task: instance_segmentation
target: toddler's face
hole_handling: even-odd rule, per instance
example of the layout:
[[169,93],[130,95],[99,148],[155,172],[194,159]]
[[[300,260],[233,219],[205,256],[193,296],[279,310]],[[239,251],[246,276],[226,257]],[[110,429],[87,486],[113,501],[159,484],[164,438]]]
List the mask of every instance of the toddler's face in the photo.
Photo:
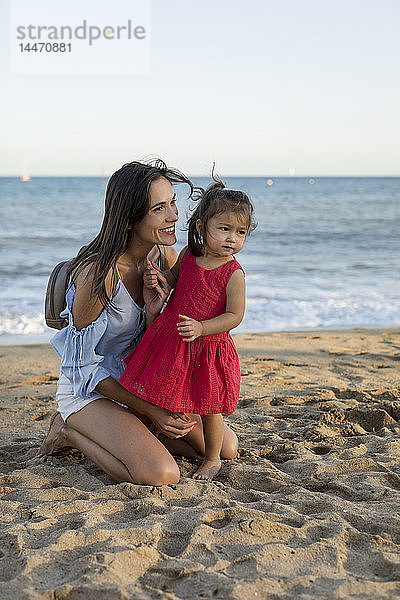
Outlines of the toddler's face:
[[242,248],[245,241],[248,230],[248,225],[241,214],[230,212],[224,212],[213,216],[208,220],[206,229],[205,244],[208,250],[215,255],[223,257],[232,255],[238,253]]

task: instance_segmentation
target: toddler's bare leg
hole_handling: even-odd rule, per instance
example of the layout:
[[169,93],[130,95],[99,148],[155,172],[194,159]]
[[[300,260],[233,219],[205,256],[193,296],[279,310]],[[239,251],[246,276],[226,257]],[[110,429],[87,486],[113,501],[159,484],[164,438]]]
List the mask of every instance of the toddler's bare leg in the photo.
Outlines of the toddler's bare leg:
[[224,433],[224,424],[222,414],[213,414],[211,415],[202,415],[205,443],[205,457],[202,464],[193,476],[195,479],[208,480],[212,479],[217,475],[220,470],[221,466],[220,456]]

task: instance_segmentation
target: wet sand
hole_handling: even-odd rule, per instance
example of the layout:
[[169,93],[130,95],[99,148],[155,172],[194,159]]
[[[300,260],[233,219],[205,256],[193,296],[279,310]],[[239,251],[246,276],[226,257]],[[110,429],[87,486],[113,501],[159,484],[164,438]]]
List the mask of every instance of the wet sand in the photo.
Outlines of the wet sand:
[[181,483],[161,488],[129,484],[116,484],[76,450],[62,459],[38,456],[38,450],[55,407],[54,398],[59,365],[55,352],[47,345],[0,346],[0,474],[1,480],[0,599],[163,599],[167,600],[209,598],[239,599],[389,599],[400,598],[400,371],[400,330],[355,330],[235,335],[241,360],[242,386],[238,410],[226,419],[239,436],[240,453],[235,461],[225,461],[216,481],[206,483],[188,478],[196,463],[177,458],[182,474]]

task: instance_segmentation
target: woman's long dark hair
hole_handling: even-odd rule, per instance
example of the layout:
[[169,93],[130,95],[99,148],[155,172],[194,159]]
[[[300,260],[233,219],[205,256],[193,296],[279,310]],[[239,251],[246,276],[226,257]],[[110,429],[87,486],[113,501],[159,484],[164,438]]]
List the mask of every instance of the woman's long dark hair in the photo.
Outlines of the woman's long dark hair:
[[161,177],[165,177],[171,184],[184,183],[190,187],[190,198],[195,188],[190,180],[178,170],[169,168],[160,158],[145,163],[141,162],[133,162],[125,164],[110,177],[106,191],[104,217],[100,231],[93,241],[81,249],[75,258],[70,262],[68,271],[73,279],[81,270],[90,265],[93,271],[92,295],[99,299],[104,308],[109,309],[111,302],[106,289],[105,281],[110,269],[113,269],[112,289],[114,289],[117,280],[116,267],[116,261],[127,249],[132,230],[144,217],[148,211],[149,205],[149,194],[151,183]]

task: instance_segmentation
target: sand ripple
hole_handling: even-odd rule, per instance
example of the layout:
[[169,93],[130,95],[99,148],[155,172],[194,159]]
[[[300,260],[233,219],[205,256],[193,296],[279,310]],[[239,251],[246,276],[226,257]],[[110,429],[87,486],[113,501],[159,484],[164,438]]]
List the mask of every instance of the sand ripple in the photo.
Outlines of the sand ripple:
[[[379,351],[382,339],[387,350],[389,337],[375,336],[373,359],[360,358],[360,334],[343,333],[329,354],[326,350],[329,340],[320,333],[311,347],[294,353],[285,334],[280,334],[279,343],[286,349],[284,361],[272,335],[258,339],[254,335],[241,353],[244,382],[239,410],[228,419],[240,438],[239,458],[225,463],[217,481],[206,483],[189,478],[194,465],[186,459],[178,459],[183,478],[179,484],[160,488],[123,483],[115,484],[77,452],[60,460],[36,455],[48,418],[41,423],[29,418],[39,403],[50,415],[52,408],[52,391],[43,399],[43,383],[28,383],[30,400],[23,401],[24,388],[10,405],[10,391],[4,404],[23,423],[22,413],[27,414],[24,437],[4,428],[0,450],[1,527],[0,532],[0,597],[4,600],[69,599],[191,599],[203,598],[288,600],[293,598],[388,599],[400,598],[400,476],[400,397],[397,374],[379,368],[380,380],[376,386],[370,361],[386,366],[392,360]],[[345,367],[350,355],[362,363]],[[307,334],[296,340],[306,344]],[[11,429],[18,426],[11,418]],[[358,380],[352,380],[353,368]]]

